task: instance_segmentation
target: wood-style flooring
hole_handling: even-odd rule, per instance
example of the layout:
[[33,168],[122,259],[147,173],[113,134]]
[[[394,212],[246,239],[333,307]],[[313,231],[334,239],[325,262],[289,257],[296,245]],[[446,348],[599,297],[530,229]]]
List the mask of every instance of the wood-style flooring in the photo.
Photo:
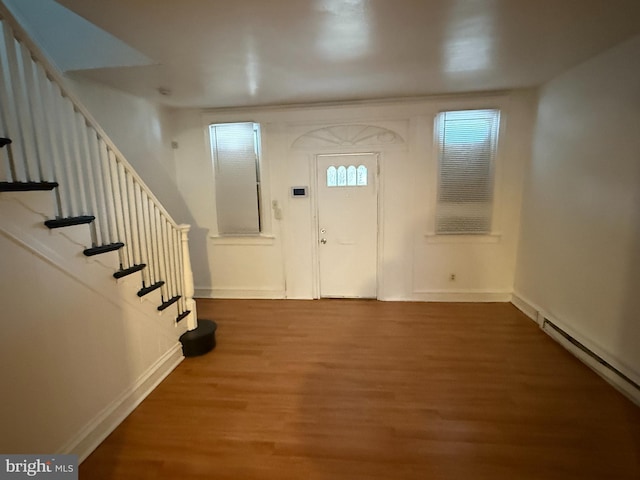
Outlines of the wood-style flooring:
[[501,480],[640,479],[640,410],[542,332],[537,325],[509,304],[391,303],[347,300],[291,301],[198,300],[199,317],[218,321],[217,349],[203,357],[186,359],[80,467],[80,479],[94,480],[289,479],[345,480],[368,479]]

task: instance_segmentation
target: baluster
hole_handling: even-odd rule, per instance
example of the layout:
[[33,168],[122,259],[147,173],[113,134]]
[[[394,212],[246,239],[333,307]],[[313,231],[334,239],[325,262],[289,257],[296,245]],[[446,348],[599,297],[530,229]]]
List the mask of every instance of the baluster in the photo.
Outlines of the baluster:
[[[11,182],[13,181],[11,152],[10,153],[11,146],[7,145],[0,149],[0,181]],[[6,114],[4,106],[0,100],[0,137],[5,138],[9,138],[8,129],[6,121]],[[4,90],[4,80],[0,84],[0,90]],[[3,80],[3,73],[0,68],[0,80]],[[1,100],[4,96],[0,91],[0,98]]]
[[[11,182],[12,178],[10,166],[9,149],[12,148],[8,145],[0,149],[0,182]],[[3,126],[0,121],[0,130]]]
[[106,145],[103,139],[99,138],[98,141],[100,164],[102,171],[102,176],[104,183],[104,190],[106,215],[108,220],[110,237],[109,239],[109,243],[117,243],[120,239],[117,224],[117,220],[114,195],[114,191],[112,173],[110,166],[109,153]]
[[43,179],[49,181],[55,181],[55,174],[52,157],[50,152],[53,148],[50,140],[51,136],[50,133],[52,126],[47,123],[47,103],[48,85],[49,81],[42,65],[37,60],[32,59],[33,76],[35,95],[35,103],[37,106],[37,112],[35,116],[39,131],[41,132],[38,137],[41,144],[39,148]]
[[92,152],[89,143],[89,129],[83,116],[79,114],[75,116],[78,134],[80,158],[84,159],[85,167],[84,171],[86,175],[82,178],[87,186],[86,190],[88,194],[87,204],[90,211],[86,212],[96,217],[94,221],[91,225],[91,230],[93,237],[93,245],[105,244],[99,212],[97,198],[93,158]]
[[77,189],[77,197],[79,209],[78,215],[89,214],[88,197],[86,189],[86,179],[84,161],[81,145],[81,138],[78,126],[79,117],[84,121],[83,117],[78,114],[72,102],[69,98],[65,97],[64,101],[67,117],[65,120],[68,122],[69,144],[75,181],[75,186]]
[[100,227],[102,232],[101,239],[101,244],[108,244],[112,243],[111,239],[112,235],[109,231],[110,226],[107,212],[107,208],[105,194],[105,182],[104,173],[99,147],[98,135],[93,127],[87,125],[87,138],[89,145],[89,157],[92,167],[92,174],[95,193],[96,210],[94,214],[96,218],[96,222]]
[[150,231],[153,254],[151,261],[153,266],[154,278],[155,278],[154,283],[155,283],[161,280],[161,274],[159,264],[159,249],[157,239],[157,228],[155,214],[155,206],[149,198],[149,209]]
[[197,328],[197,316],[196,305],[193,297],[195,292],[194,289],[193,276],[190,258],[188,242],[188,233],[190,229],[190,225],[180,225],[181,241],[182,246],[183,274],[185,302],[186,309],[191,312],[187,319],[188,330],[193,330]]
[[156,240],[158,247],[158,262],[160,279],[166,283],[162,287],[162,295],[164,299],[166,299],[167,281],[166,269],[164,251],[164,246],[162,240],[162,222],[159,210],[154,203],[153,209],[153,213],[155,218],[155,222],[154,237]]
[[76,170],[74,164],[71,134],[70,114],[73,115],[73,107],[68,99],[64,97],[58,85],[53,87],[60,94],[54,96],[56,107],[58,136],[61,146],[64,169],[64,181],[69,200],[69,216],[80,216],[82,211],[82,206],[80,202],[79,188],[77,186]]
[[[180,267],[180,260],[178,256],[177,251],[179,246],[179,242],[177,240],[178,232],[174,223],[170,221],[169,226],[169,239],[171,250],[171,256],[173,268],[173,279],[174,285],[175,295],[180,297],[182,300],[183,294],[181,286]],[[180,307],[177,309],[180,310]]]
[[[112,196],[114,200],[114,205],[117,230],[118,236],[118,240],[122,242],[126,242],[124,215],[124,210],[122,196],[122,191],[120,179],[118,162],[114,153],[109,148],[108,153],[109,163],[111,174],[110,176],[112,184]],[[119,250],[121,253],[120,262],[123,269],[129,268],[131,265],[131,259],[129,255],[129,249],[127,245]]]
[[169,242],[169,231],[170,225],[166,218],[162,217],[162,242],[164,245],[164,250],[165,266],[167,278],[167,294],[170,299],[176,296],[174,280],[173,279],[173,263],[171,263],[171,245]]
[[[5,76],[6,70],[5,66],[6,62],[4,59],[4,21],[0,21],[0,36],[2,40],[0,40],[0,54],[0,137],[6,138],[10,138],[8,122],[9,122],[8,105]],[[13,168],[11,159],[9,155],[9,151],[10,147],[5,147],[0,150],[0,158],[2,158],[0,175],[2,181],[13,182]]]
[[139,240],[140,256],[140,264],[148,264],[148,247],[146,233],[146,221],[144,215],[143,197],[140,184],[136,183],[134,184],[135,190],[135,195],[136,215],[138,220],[137,231]]
[[182,254],[181,232],[179,227],[175,229],[173,237],[174,237],[175,252],[177,264],[177,269],[178,283],[177,283],[181,297],[179,301],[179,312],[180,314],[187,310],[186,305],[186,297],[184,287],[184,264]]
[[73,185],[72,174],[70,168],[70,159],[65,138],[66,131],[65,124],[62,120],[63,114],[64,116],[62,105],[63,100],[62,93],[58,85],[48,80],[48,77],[45,82],[45,116],[46,122],[49,126],[49,142],[52,148],[51,153],[55,181],[59,183],[60,187],[56,189],[56,193],[58,201],[58,218],[72,217],[77,210],[76,203],[73,193]]
[[12,181],[21,182],[31,180],[26,159],[28,154],[25,150],[25,140],[22,135],[23,129],[20,123],[21,113],[19,100],[22,95],[22,89],[17,72],[16,42],[11,27],[3,22],[4,48],[2,52],[2,68],[6,88],[2,90],[3,96],[2,101],[5,124],[8,128],[7,135],[13,142],[11,146]]
[[156,282],[155,263],[153,260],[154,256],[153,244],[151,234],[151,223],[149,215],[149,199],[147,193],[142,190],[142,210],[144,222],[144,228],[145,250],[147,254],[147,267],[145,270],[145,275],[146,285],[151,285]]
[[[8,144],[1,148],[0,149],[0,181],[5,182],[11,182],[12,178],[10,164],[9,152],[10,148],[10,144]],[[4,137],[6,136],[1,132],[5,131],[4,122],[3,124],[2,115],[0,115],[0,137]]]
[[175,296],[173,278],[172,271],[172,267],[169,247],[167,227],[167,220],[165,216],[161,214],[161,216],[163,227],[162,233],[163,235],[163,240],[165,259],[165,267],[167,280],[168,290],[168,294],[169,298],[173,298]]
[[60,139],[57,131],[58,117],[56,113],[56,103],[53,95],[59,95],[59,92],[53,83],[48,78],[42,66],[39,63],[36,71],[38,78],[38,83],[41,87],[41,95],[43,110],[43,117],[47,133],[46,142],[48,151],[47,154],[50,161],[51,179],[59,183],[60,188],[55,189],[57,208],[56,217],[63,218],[70,215],[70,200],[68,194],[69,183],[66,178],[64,167],[64,163],[61,159],[61,150]]
[[137,213],[137,206],[135,194],[134,182],[131,175],[128,171],[126,175],[127,197],[128,205],[132,247],[134,264],[144,263],[141,260],[138,222]]
[[33,144],[34,154],[34,158],[30,159],[32,166],[30,167],[33,177],[37,181],[43,181],[52,177],[45,177],[42,161],[46,151],[46,147],[43,143],[45,135],[44,128],[42,121],[43,117],[39,95],[39,91],[36,87],[34,70],[35,64],[28,49],[18,41],[18,49],[20,54],[18,58],[21,69],[22,78],[24,85],[26,99],[25,112],[28,112],[28,117],[25,122],[30,130]]
[[176,251],[178,246],[176,240],[176,235],[177,231],[173,223],[170,222],[168,226],[169,228],[168,234],[169,238],[169,242],[171,255],[172,270],[174,289],[175,295],[182,297],[182,292],[180,286],[179,263],[179,259]]
[[122,206],[123,219],[124,237],[125,249],[127,249],[129,262],[126,267],[129,268],[135,264],[135,259],[132,246],[132,237],[129,200],[127,190],[127,174],[124,166],[119,159],[117,159],[118,173],[118,184],[120,191]]

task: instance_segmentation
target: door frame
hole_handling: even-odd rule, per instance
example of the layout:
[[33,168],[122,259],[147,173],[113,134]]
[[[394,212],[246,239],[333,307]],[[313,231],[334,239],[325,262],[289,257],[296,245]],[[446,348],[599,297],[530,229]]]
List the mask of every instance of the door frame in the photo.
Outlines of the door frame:
[[384,220],[383,199],[384,189],[383,174],[383,155],[378,151],[348,151],[346,152],[318,153],[313,154],[310,163],[311,183],[314,187],[311,197],[312,233],[312,277],[313,299],[321,299],[320,284],[319,226],[319,202],[318,193],[319,189],[318,162],[319,157],[373,155],[377,164],[374,173],[374,178],[376,189],[377,226],[376,251],[376,295],[375,299],[379,299],[383,284],[383,271],[382,267],[383,259]]

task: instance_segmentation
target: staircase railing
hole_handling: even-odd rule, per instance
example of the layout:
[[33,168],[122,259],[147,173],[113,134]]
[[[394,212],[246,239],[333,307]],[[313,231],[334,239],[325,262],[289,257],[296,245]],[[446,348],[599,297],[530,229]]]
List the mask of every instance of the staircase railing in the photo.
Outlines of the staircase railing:
[[92,247],[85,250],[85,256],[118,249],[120,270],[113,275],[117,278],[140,271],[143,279],[139,297],[159,288],[163,299],[159,311],[177,303],[177,322],[186,319],[189,331],[197,327],[197,317],[193,297],[194,289],[187,237],[189,226],[177,224],[84,106],[65,86],[65,82],[0,0],[0,137],[8,139],[0,150],[0,184],[7,190],[53,189],[56,201],[56,218],[45,223],[51,228],[88,222],[91,231]]

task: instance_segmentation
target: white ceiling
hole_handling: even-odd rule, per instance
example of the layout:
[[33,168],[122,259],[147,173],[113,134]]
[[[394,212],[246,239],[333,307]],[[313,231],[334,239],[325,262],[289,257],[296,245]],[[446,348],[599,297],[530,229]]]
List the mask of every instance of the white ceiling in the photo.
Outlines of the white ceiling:
[[[58,0],[59,2],[119,38],[159,64],[150,66],[85,70],[83,75],[135,94],[175,106],[216,107],[270,105],[357,100],[538,86],[569,68],[640,32],[640,0],[193,0]],[[158,86],[171,89],[171,96],[160,96]]]

